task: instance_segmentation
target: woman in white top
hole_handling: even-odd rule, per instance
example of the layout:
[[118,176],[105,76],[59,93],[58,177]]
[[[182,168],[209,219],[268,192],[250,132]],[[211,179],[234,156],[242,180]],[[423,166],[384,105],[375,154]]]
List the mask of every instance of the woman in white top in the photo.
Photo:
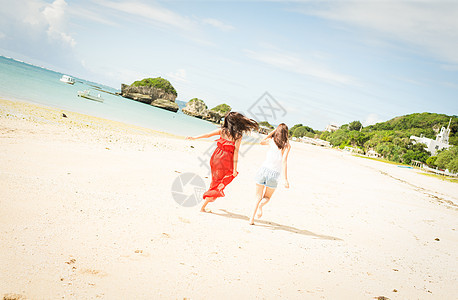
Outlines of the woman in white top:
[[254,217],[258,211],[257,217],[260,218],[262,215],[262,207],[268,203],[277,187],[280,174],[283,170],[283,174],[285,182],[285,188],[289,188],[289,183],[287,177],[287,159],[291,147],[288,140],[288,127],[283,122],[261,142],[261,145],[269,145],[269,149],[265,160],[261,167],[258,171],[256,177],[256,206],[249,223],[254,226]]

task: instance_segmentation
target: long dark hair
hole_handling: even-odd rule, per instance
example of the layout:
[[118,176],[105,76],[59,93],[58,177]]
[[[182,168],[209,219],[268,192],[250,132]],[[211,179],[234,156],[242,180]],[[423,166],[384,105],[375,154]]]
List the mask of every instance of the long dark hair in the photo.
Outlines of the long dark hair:
[[287,146],[288,142],[288,127],[286,124],[282,123],[276,128],[276,129],[272,137],[272,138],[279,149],[283,149]]
[[230,112],[225,115],[224,121],[221,127],[223,132],[227,135],[231,137],[234,141],[242,138],[243,134],[248,132],[260,128],[257,122],[253,120],[248,118],[241,114],[237,112]]

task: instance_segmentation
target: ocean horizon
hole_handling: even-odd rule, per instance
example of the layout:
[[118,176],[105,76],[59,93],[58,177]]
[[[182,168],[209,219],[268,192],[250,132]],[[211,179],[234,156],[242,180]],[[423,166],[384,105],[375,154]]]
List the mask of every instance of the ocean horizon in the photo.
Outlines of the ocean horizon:
[[[187,102],[177,100],[180,109],[176,113],[116,95],[120,90],[112,87],[72,76],[76,82],[72,85],[60,81],[61,75],[72,75],[68,73],[62,73],[8,57],[0,56],[0,96],[6,100],[23,101],[66,110],[126,123],[148,128],[159,131],[181,136],[201,134],[214,129],[218,126],[210,122],[183,114],[181,110]],[[103,103],[94,101],[77,96],[78,91],[90,90],[92,94],[100,94],[104,101]]]

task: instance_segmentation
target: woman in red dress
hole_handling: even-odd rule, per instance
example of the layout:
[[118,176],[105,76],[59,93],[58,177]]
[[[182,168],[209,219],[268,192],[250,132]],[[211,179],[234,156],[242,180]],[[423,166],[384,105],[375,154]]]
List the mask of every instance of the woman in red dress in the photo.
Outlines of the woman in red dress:
[[187,139],[192,140],[203,138],[206,138],[217,135],[221,137],[217,140],[217,146],[210,160],[212,179],[209,190],[203,193],[204,203],[201,209],[202,212],[206,212],[205,208],[209,202],[213,202],[217,198],[225,196],[224,189],[238,174],[237,170],[238,154],[243,134],[250,131],[258,128],[257,122],[242,115],[242,114],[235,112],[229,112],[225,117],[222,126],[218,129],[209,133],[194,137],[187,137]]

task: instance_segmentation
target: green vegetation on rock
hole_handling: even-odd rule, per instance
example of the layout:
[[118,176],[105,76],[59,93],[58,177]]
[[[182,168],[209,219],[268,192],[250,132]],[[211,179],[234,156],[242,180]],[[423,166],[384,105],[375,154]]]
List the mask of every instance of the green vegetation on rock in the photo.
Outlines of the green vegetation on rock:
[[209,109],[208,108],[204,101],[200,99],[196,98],[192,98],[192,99],[188,101],[188,103],[199,102],[205,106],[205,109]]
[[228,112],[231,111],[231,106],[230,106],[226,104],[220,104],[210,110],[218,112],[224,115]]
[[132,85],[133,86],[142,86],[153,87],[164,90],[166,93],[170,93],[176,96],[177,96],[177,93],[175,89],[169,81],[163,78],[159,77],[155,78],[146,78],[139,81],[135,81]]

